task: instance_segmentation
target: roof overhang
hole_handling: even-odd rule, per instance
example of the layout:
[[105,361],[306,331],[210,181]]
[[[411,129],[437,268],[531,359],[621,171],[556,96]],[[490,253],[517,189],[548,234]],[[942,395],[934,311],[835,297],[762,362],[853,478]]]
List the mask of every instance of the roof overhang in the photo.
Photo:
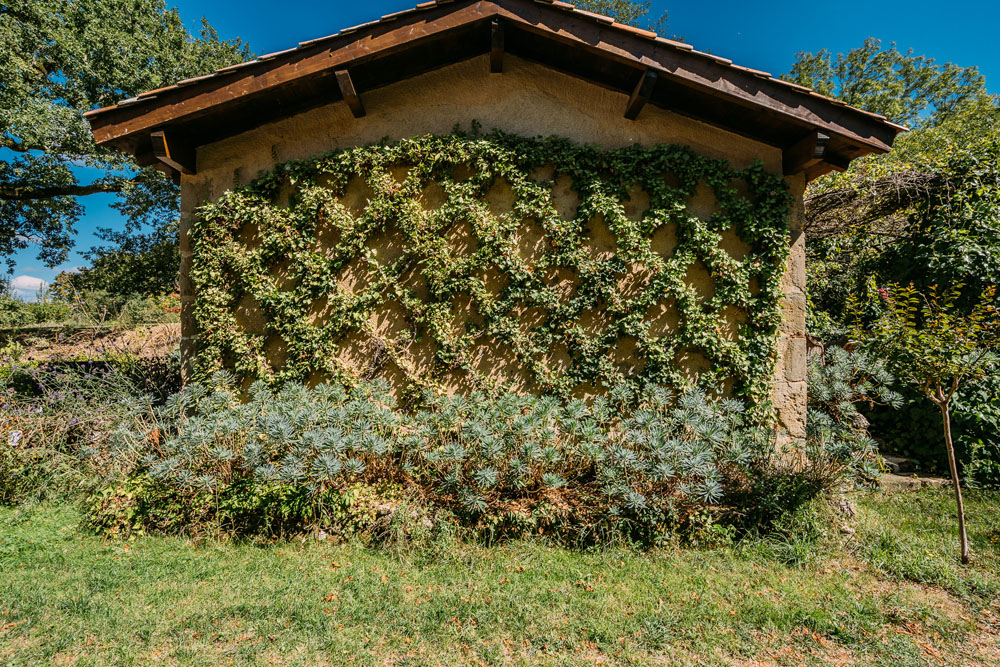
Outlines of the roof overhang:
[[194,148],[321,105],[345,101],[357,117],[365,113],[362,97],[366,91],[488,53],[493,71],[501,71],[505,52],[629,95],[622,114],[634,120],[646,102],[784,150],[785,174],[805,173],[808,180],[833,170],[844,170],[855,157],[888,151],[901,126],[799,86],[645,31],[551,0],[438,0],[315,40],[139,96],[86,114],[98,144],[133,154],[141,165],[154,165],[173,172],[194,173]]

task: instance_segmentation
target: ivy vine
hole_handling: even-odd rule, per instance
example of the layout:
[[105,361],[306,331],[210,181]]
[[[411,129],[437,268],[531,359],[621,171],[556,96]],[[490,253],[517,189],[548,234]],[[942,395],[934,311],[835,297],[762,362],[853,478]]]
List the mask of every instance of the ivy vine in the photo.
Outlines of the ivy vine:
[[[364,377],[391,372],[405,394],[442,389],[458,375],[471,390],[503,391],[503,382],[475,362],[485,344],[495,359],[514,360],[531,381],[530,391],[564,396],[613,389],[635,392],[652,383],[684,388],[693,381],[679,360],[696,353],[707,361],[696,381],[715,391],[729,382],[733,394],[760,406],[769,396],[781,314],[782,278],[789,247],[787,219],[790,200],[783,178],[756,164],[741,170],[673,144],[605,150],[559,138],[533,139],[499,132],[445,136],[429,136],[348,149],[285,164],[199,208],[192,225],[196,380],[228,367],[246,382],[330,379],[352,385]],[[715,210],[706,220],[692,214],[689,204],[701,184],[714,192]],[[373,316],[389,303],[403,320],[390,337],[372,327]],[[574,213],[561,217],[553,187],[560,178],[579,198]],[[344,362],[344,347],[357,340],[368,340],[372,353],[363,368]],[[734,257],[721,247],[725,231],[732,230],[747,248],[744,257]],[[690,283],[689,271],[698,264],[714,282],[708,295]],[[412,362],[411,347],[422,344],[432,351],[431,362],[420,368]],[[668,253],[650,239],[669,227],[677,240]],[[651,312],[674,311],[674,326],[653,328]],[[611,242],[606,252],[594,252],[596,229],[603,223]],[[650,203],[639,216],[625,207],[641,191]],[[501,189],[512,203],[507,208],[490,203]],[[727,330],[726,321],[737,311],[738,336]],[[366,192],[359,204],[351,205],[349,193]],[[525,253],[533,229],[539,243]],[[347,274],[365,278],[345,285]],[[246,324],[251,310],[259,325]]]

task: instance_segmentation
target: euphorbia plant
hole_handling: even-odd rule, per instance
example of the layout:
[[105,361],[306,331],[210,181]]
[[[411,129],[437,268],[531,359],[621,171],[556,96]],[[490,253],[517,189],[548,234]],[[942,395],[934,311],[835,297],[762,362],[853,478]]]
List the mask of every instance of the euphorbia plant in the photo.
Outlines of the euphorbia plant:
[[887,360],[894,375],[920,389],[941,411],[949,468],[957,504],[962,564],[970,561],[962,495],[951,430],[951,402],[964,380],[984,377],[993,368],[1000,343],[1000,318],[998,314],[995,287],[986,289],[971,307],[960,307],[963,285],[940,290],[934,285],[924,293],[911,286],[890,285],[878,290],[881,314],[867,326],[862,324],[860,304],[856,301],[848,305],[855,316],[853,332],[857,342],[874,351]]

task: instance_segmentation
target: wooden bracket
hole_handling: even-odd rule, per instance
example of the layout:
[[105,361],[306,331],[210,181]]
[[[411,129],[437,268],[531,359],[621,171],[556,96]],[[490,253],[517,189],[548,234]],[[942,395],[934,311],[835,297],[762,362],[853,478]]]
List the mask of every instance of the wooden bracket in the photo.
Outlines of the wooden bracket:
[[657,73],[653,70],[647,69],[631,94],[624,116],[630,120],[635,120],[638,116],[642,109],[651,97],[657,81]]
[[502,22],[498,19],[493,19],[491,27],[490,73],[503,73],[503,68],[504,52],[505,48],[504,43],[504,27]]
[[155,131],[150,134],[153,154],[157,160],[177,172],[191,175],[196,173],[196,154],[194,149],[180,141],[171,134],[169,140],[165,131]]
[[783,173],[787,176],[810,170],[821,162],[830,160],[828,148],[830,136],[818,131],[812,131],[803,138],[783,151]]
[[349,72],[346,70],[336,70],[335,74],[340,90],[344,100],[347,104],[355,118],[360,118],[366,116],[366,111],[362,101],[355,87]]

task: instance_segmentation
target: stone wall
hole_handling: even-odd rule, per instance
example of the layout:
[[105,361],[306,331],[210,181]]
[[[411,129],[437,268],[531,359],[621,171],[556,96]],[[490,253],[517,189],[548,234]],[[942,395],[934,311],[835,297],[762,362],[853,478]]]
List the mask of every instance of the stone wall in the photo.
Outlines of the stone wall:
[[[184,353],[188,360],[195,332],[191,316],[193,293],[187,276],[192,254],[187,235],[191,213],[200,202],[216,199],[235,184],[245,183],[282,161],[315,155],[339,148],[430,133],[447,134],[457,125],[467,128],[474,119],[487,131],[494,128],[527,136],[558,136],[611,148],[635,144],[673,143],[687,145],[701,154],[725,159],[739,169],[761,159],[768,170],[781,170],[781,151],[649,105],[635,122],[623,118],[626,96],[515,58],[506,59],[504,74],[490,74],[488,60],[485,56],[363,94],[368,116],[356,120],[343,103],[329,105],[198,148],[198,174],[182,178],[182,282]],[[775,377],[774,399],[784,426],[795,437],[805,432],[804,243],[801,230],[803,178],[789,183],[796,200],[790,220],[794,243],[786,276],[786,305]],[[700,217],[710,215],[714,204],[710,190],[700,188],[689,210]],[[574,194],[556,179],[553,199],[560,210],[572,211]],[[693,272],[691,283],[709,289],[712,281]],[[391,308],[379,318],[379,326],[393,328]],[[630,204],[638,216],[644,203],[639,192]],[[725,243],[730,254],[740,253],[738,238]],[[496,207],[509,206],[502,192],[496,192]],[[243,320],[252,328],[254,312],[246,312]],[[357,188],[348,195],[363,200],[363,191]],[[595,230],[595,247],[601,247],[601,230]],[[346,275],[346,283],[360,278]],[[687,360],[695,368],[698,360]]]

